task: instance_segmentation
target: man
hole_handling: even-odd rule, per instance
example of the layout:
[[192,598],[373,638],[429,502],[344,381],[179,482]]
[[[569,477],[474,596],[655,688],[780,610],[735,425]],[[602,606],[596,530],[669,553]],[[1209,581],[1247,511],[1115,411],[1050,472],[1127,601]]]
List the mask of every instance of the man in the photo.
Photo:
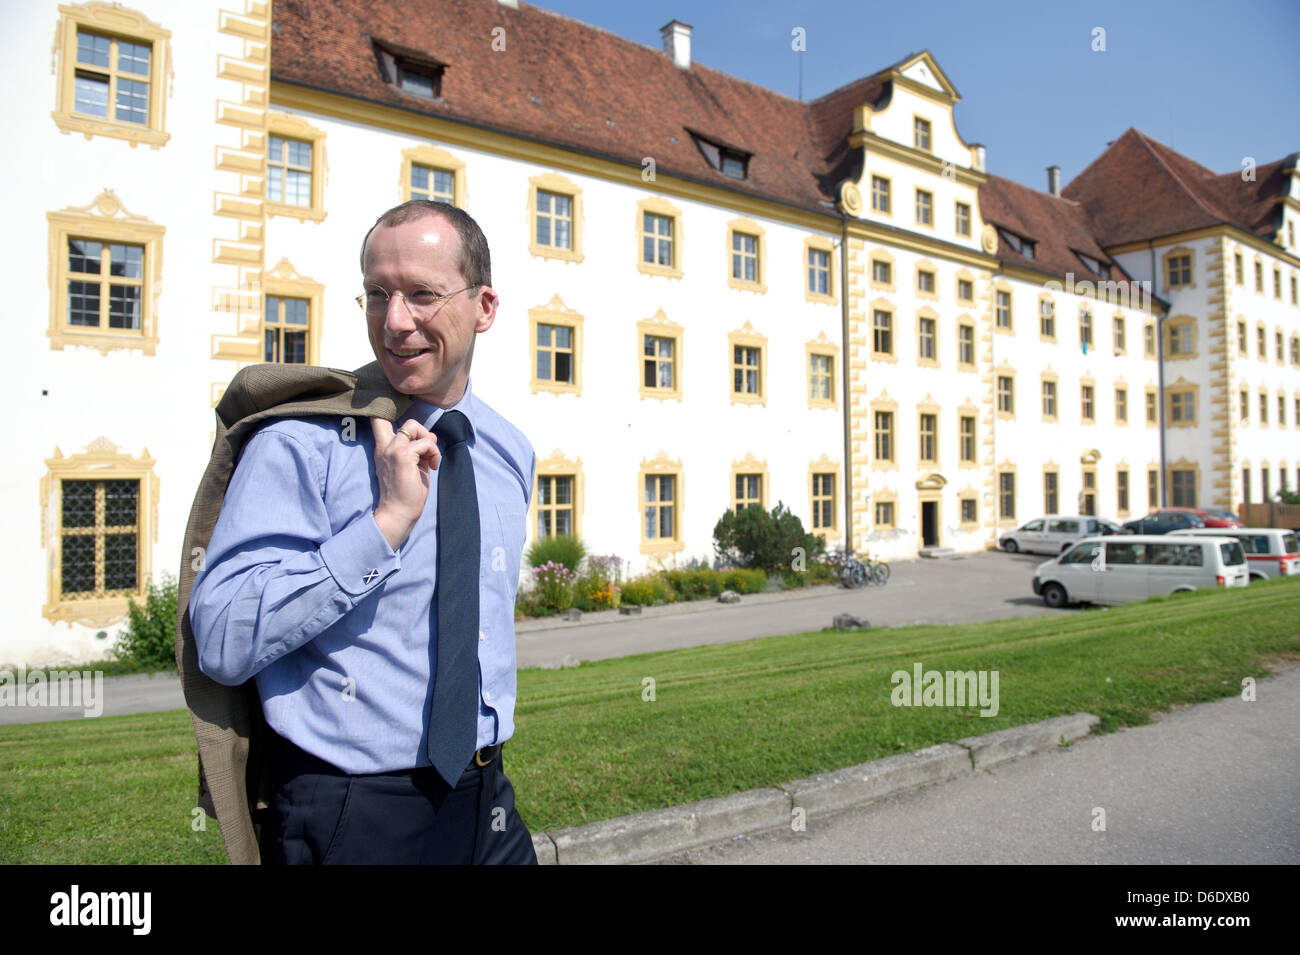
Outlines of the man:
[[363,307],[378,366],[394,392],[414,398],[399,418],[283,417],[261,427],[243,445],[188,605],[199,666],[206,676],[231,687],[254,679],[274,747],[269,766],[274,798],[261,835],[261,861],[288,863],[405,863],[536,862],[530,835],[514,808],[513,789],[501,770],[500,745],[512,735],[515,686],[513,606],[536,458],[525,437],[472,393],[470,372],[476,336],[492,327],[498,304],[486,241],[472,217],[448,204],[416,200],[384,213],[362,243]]

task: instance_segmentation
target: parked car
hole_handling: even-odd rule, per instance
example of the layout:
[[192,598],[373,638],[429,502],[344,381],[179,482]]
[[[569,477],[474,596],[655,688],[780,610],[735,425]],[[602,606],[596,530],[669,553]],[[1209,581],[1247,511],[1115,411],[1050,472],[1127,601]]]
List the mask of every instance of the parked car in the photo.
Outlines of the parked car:
[[1049,607],[1059,608],[1075,602],[1119,604],[1200,588],[1248,586],[1249,580],[1247,562],[1240,542],[1233,538],[1218,536],[1125,535],[1116,537],[1084,539],[1058,558],[1038,566],[1032,584],[1034,593],[1040,595]]
[[1187,511],[1162,510],[1150,514],[1143,518],[1127,522],[1121,526],[1125,534],[1149,534],[1160,535],[1176,530],[1205,527],[1204,519]]
[[1119,533],[1118,525],[1092,516],[1074,515],[1047,515],[1028,522],[1001,537],[1000,546],[1009,553],[1015,553],[1019,551],[1058,554],[1077,541],[1089,536]]
[[1161,508],[1158,513],[1165,514],[1174,514],[1179,513],[1193,515],[1201,519],[1205,527],[1210,528],[1216,527],[1229,528],[1244,527],[1243,522],[1233,513],[1225,509],[1205,509],[1174,507]]
[[1300,539],[1293,530],[1272,528],[1208,528],[1173,531],[1169,536],[1193,536],[1212,535],[1233,537],[1241,543],[1247,560],[1251,580],[1267,579],[1300,573]]

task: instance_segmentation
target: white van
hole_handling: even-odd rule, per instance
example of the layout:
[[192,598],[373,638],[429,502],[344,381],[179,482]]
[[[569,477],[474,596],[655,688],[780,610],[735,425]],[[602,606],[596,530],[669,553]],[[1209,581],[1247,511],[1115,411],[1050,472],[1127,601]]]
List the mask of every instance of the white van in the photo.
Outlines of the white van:
[[1236,538],[1241,544],[1247,560],[1251,579],[1267,579],[1300,573],[1300,541],[1293,530],[1276,528],[1202,528],[1173,531],[1168,536],[1221,536]]
[[1248,586],[1249,580],[1246,558],[1239,540],[1226,536],[1123,535],[1116,537],[1093,537],[1080,542],[1057,559],[1040,564],[1033,580],[1033,589],[1050,607],[1059,608],[1074,602],[1120,604],[1200,588]]
[[1001,548],[1010,553],[1019,552],[1060,554],[1071,545],[1086,537],[1120,532],[1117,525],[1094,516],[1072,515],[1048,515],[1027,522],[1020,527],[1003,535],[999,541]]

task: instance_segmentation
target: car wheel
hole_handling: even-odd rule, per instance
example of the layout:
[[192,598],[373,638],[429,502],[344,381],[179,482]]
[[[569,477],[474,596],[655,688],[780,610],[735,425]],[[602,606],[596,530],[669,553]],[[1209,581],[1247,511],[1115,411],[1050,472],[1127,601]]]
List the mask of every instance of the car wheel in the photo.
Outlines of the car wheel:
[[1063,586],[1057,583],[1049,583],[1043,586],[1042,594],[1045,604],[1050,607],[1056,609],[1064,608],[1068,603],[1066,591]]
[[1019,550],[1017,543],[1014,539],[1008,539],[1003,542],[1003,549],[1008,553],[1015,553]]

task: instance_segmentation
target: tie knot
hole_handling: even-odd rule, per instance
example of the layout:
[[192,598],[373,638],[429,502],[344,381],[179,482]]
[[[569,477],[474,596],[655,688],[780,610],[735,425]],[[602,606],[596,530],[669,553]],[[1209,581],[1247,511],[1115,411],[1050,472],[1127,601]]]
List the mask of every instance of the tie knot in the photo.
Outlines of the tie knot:
[[455,410],[451,410],[444,413],[434,425],[432,430],[438,439],[440,451],[445,451],[458,444],[466,441],[470,430],[468,420],[464,414]]

